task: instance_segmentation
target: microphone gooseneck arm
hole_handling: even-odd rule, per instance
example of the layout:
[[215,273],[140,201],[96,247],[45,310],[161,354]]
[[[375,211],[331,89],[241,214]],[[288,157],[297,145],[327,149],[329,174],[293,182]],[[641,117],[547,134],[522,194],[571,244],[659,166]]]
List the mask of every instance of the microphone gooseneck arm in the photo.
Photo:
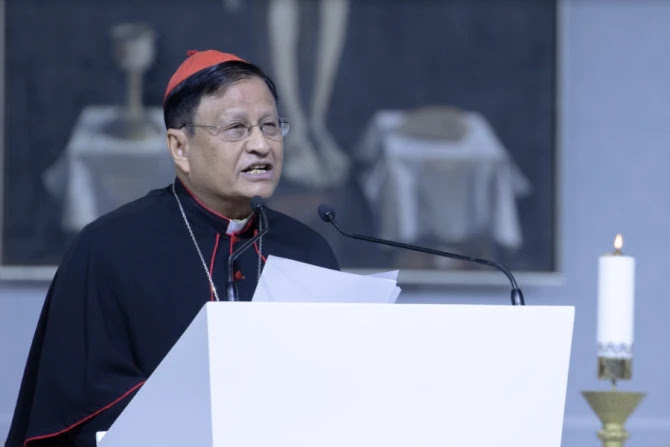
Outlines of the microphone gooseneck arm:
[[320,205],[318,210],[320,216],[323,221],[331,224],[344,236],[359,240],[386,245],[399,248],[445,257],[461,260],[488,266],[499,270],[506,275],[512,287],[511,296],[511,301],[513,305],[525,305],[525,301],[522,292],[519,288],[515,279],[511,272],[505,267],[497,262],[485,259],[472,257],[428,248],[411,245],[393,241],[381,239],[369,236],[348,233],[341,229],[335,219],[335,214],[332,209],[324,205]]
[[253,237],[238,247],[229,257],[227,267],[227,280],[225,286],[226,299],[229,301],[239,301],[239,296],[234,276],[234,262],[242,253],[248,249],[269,231],[269,227],[267,219],[265,200],[258,196],[254,196],[252,199],[252,209],[259,214],[262,224],[262,230],[260,231]]

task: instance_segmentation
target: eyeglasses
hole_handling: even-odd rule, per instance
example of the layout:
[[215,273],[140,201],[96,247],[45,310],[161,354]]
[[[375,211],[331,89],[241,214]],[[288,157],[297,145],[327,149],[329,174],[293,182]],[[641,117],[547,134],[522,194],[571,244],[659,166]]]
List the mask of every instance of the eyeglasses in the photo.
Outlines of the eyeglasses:
[[222,124],[217,126],[209,125],[203,125],[188,123],[183,125],[183,127],[189,127],[209,129],[211,134],[215,136],[219,136],[225,141],[234,142],[246,139],[251,133],[251,129],[257,126],[266,138],[276,141],[281,141],[288,133],[290,126],[288,120],[280,118],[275,120],[269,120],[254,124],[242,121]]

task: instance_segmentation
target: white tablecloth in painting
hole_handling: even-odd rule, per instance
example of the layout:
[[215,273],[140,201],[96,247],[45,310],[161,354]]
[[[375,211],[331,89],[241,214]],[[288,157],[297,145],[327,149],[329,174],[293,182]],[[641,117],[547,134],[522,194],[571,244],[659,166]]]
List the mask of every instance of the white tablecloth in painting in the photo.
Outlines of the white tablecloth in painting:
[[102,128],[120,114],[120,108],[112,106],[89,106],[84,108],[75,125],[66,149],[58,160],[44,174],[43,179],[50,193],[63,201],[61,221],[64,230],[75,232],[103,214],[144,195],[152,189],[166,186],[172,182],[175,174],[174,165],[166,146],[162,109],[152,108],[147,110],[149,117],[157,125],[157,133],[155,137],[137,141],[115,138],[103,133]]
[[402,134],[397,130],[405,121],[406,111],[380,111],[372,119],[357,151],[357,158],[372,167],[361,178],[363,191],[380,224],[380,236],[409,243],[416,242],[424,237],[435,238],[447,244],[465,242],[482,236],[489,237],[499,245],[510,248],[519,248],[523,241],[516,203],[517,198],[531,192],[529,183],[511,159],[484,118],[476,113],[464,112],[463,117],[467,132],[462,139],[455,141],[422,139]]

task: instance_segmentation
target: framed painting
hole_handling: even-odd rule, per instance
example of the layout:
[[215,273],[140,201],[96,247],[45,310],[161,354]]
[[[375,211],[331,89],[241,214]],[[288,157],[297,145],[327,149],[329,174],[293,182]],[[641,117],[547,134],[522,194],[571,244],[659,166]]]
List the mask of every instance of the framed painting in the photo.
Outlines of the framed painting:
[[[388,0],[122,0],[114,2],[3,0],[3,67],[1,276],[6,279],[49,279],[78,230],[96,217],[171,180],[175,174],[164,145],[161,102],[168,79],[190,49],[216,49],[234,53],[262,67],[278,85],[280,113],[291,121],[291,131],[284,141],[285,160],[282,181],[270,205],[309,224],[329,240],[343,268],[359,272],[400,269],[402,283],[441,284],[503,284],[504,276],[475,264],[346,239],[318,218],[317,207],[324,203],[335,209],[340,226],[351,232],[499,261],[520,276],[522,283],[553,282],[561,275],[557,196],[558,186],[557,93],[558,4],[554,1]],[[119,121],[131,110],[139,111],[135,131],[118,130]]]

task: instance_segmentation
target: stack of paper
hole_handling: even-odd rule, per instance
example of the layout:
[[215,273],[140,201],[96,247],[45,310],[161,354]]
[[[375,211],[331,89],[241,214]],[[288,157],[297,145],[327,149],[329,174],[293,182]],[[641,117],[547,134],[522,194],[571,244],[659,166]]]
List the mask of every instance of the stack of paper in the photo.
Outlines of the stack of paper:
[[316,302],[339,303],[395,303],[400,292],[397,282],[398,271],[387,272],[373,275],[360,275],[328,269],[292,260],[270,255],[267,260],[252,301],[271,302]]

